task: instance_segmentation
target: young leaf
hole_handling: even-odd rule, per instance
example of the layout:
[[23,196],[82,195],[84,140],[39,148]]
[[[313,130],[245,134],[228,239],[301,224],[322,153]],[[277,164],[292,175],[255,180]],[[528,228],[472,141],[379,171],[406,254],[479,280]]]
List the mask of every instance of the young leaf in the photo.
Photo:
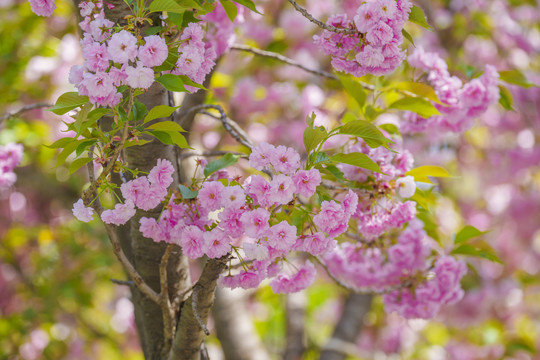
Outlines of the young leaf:
[[231,22],[234,22],[236,18],[238,11],[237,7],[236,6],[232,1],[228,0],[220,0],[220,2],[224,9],[227,15]]
[[229,153],[227,153],[227,154],[220,158],[211,162],[205,167],[204,172],[205,177],[209,176],[215,172],[223,168],[233,165],[237,163],[240,156]]
[[104,116],[105,116],[112,113],[111,109],[105,108],[96,108],[89,113],[87,117],[87,121],[90,123],[86,126],[88,127],[92,126],[95,122]]
[[322,126],[317,127],[307,127],[304,132],[303,136],[303,140],[306,150],[307,155],[318,146],[326,137],[328,135],[326,129]]
[[69,155],[74,152],[79,145],[83,142],[87,141],[89,139],[82,139],[80,140],[76,140],[65,145],[65,146],[62,151],[61,151],[57,157],[57,161],[56,166],[58,166],[64,163]]
[[143,119],[148,112],[146,105],[137,100],[137,102],[136,100],[132,109],[132,117],[134,121],[139,121]]
[[54,149],[59,148],[63,148],[68,144],[72,142],[77,141],[76,139],[69,137],[63,137],[54,142],[53,144],[49,145],[42,145],[48,148]]
[[468,241],[469,239],[477,237],[487,233],[488,231],[483,232],[472,226],[468,225],[464,227],[456,234],[454,241],[455,244],[459,244]]
[[63,94],[57,99],[56,104],[52,108],[47,110],[59,115],[62,115],[78,107],[83,105],[88,102],[89,98],[86,96],[81,96],[76,92],[68,92]]
[[468,244],[463,244],[458,247],[451,252],[452,255],[467,255],[476,257],[480,257],[496,263],[504,264],[491,247],[485,245],[485,249],[472,246]]
[[146,123],[152,120],[159,118],[168,118],[174,111],[180,107],[180,106],[175,107],[171,107],[166,105],[158,105],[150,109],[150,110],[144,119],[144,123]]
[[192,81],[186,76],[184,75],[165,74],[155,79],[156,81],[162,84],[164,88],[170,91],[179,92],[188,92],[184,85],[187,85],[203,89],[205,89],[203,86]]
[[391,140],[386,138],[380,131],[377,127],[369,122],[361,120],[357,120],[348,122],[342,126],[339,130],[339,134],[350,135],[356,136],[362,138],[366,143],[369,147],[375,148],[381,146],[389,149],[388,144],[393,142]]
[[441,103],[433,87],[423,83],[411,82],[399,82],[388,87],[391,88],[407,91],[419,96],[440,104]]
[[185,186],[181,184],[179,185],[179,189],[183,199],[187,199],[186,200],[195,198],[198,194],[198,191],[194,191]]
[[414,177],[416,181],[428,183],[432,183],[427,176],[438,177],[449,177],[451,176],[445,168],[438,166],[425,165],[427,166],[420,166],[409,171],[404,175],[409,175]]
[[158,122],[151,125],[146,128],[148,130],[160,130],[170,132],[186,132],[180,125],[172,121],[161,121],[163,122]]
[[202,10],[204,9],[194,0],[176,0],[178,1],[170,0],[155,0],[151,2],[149,8],[150,12],[160,12],[165,11],[169,13],[183,13],[187,10],[195,9]]
[[234,0],[234,2],[235,2],[242,5],[246,7],[252,11],[262,15],[256,8],[256,7],[253,1],[251,0]]
[[516,111],[513,107],[513,98],[511,92],[505,86],[499,85],[500,95],[499,102],[503,107],[505,110],[512,111]]
[[425,118],[428,118],[435,115],[439,115],[440,113],[429,101],[423,98],[417,97],[405,97],[396,101],[389,106],[389,108],[402,110],[406,110],[414,112]]
[[408,32],[404,29],[402,29],[402,33],[403,37],[407,39],[413,46],[414,48],[415,46],[414,41],[412,37],[409,32]]
[[86,157],[84,158],[80,158],[76,159],[70,164],[69,169],[69,174],[72,174],[78,170],[83,166],[87,164],[92,161],[92,158]]
[[367,155],[362,153],[355,152],[353,153],[341,154],[343,153],[336,154],[330,157],[330,160],[337,162],[351,165],[366,169],[377,172],[382,173],[377,163],[373,162]]
[[498,72],[501,80],[511,84],[517,85],[525,88],[529,88],[537,85],[534,84],[529,81],[528,80],[525,75],[515,68],[514,70],[502,71]]
[[432,29],[430,25],[428,24],[424,13],[422,9],[416,6],[413,6],[409,15],[409,21],[421,26],[429,30],[431,30]]
[[361,84],[359,83],[351,77],[342,75],[338,75],[340,81],[345,89],[356,101],[361,109],[364,105],[367,96]]

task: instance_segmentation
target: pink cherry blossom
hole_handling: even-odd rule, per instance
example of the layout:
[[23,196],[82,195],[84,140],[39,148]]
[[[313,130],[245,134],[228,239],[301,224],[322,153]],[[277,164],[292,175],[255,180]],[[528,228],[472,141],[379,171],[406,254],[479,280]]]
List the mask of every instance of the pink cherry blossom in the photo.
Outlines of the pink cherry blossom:
[[233,207],[225,207],[223,211],[218,214],[220,225],[230,236],[234,237],[238,237],[242,235],[244,231],[244,226],[241,221],[241,216],[246,210],[241,209],[237,209]]
[[245,204],[246,198],[244,190],[238,185],[233,186],[229,186],[225,188],[222,199],[222,207],[234,207],[238,208]]
[[224,231],[218,228],[215,228],[210,231],[204,232],[204,238],[206,253],[209,258],[219,258],[227,254],[231,249],[230,243],[230,239]]
[[304,265],[300,268],[298,272],[292,276],[290,276],[283,274],[278,274],[277,277],[272,280],[270,284],[274,293],[280,294],[281,293],[292,293],[300,291],[306,288],[314,282],[316,274],[316,270],[314,266],[310,261],[306,261]]
[[208,181],[204,183],[199,191],[198,198],[200,206],[210,211],[218,210],[222,207],[223,199],[225,188],[223,184],[219,182],[215,181]]
[[144,236],[153,240],[156,242],[164,241],[166,237],[163,233],[162,229],[157,223],[156,219],[152,218],[142,217],[140,220],[140,225],[139,230]]
[[295,226],[289,225],[287,221],[282,221],[277,224],[270,227],[267,233],[267,241],[268,245],[275,249],[280,250],[286,250],[293,246],[297,239],[297,229]]
[[151,67],[159,66],[167,59],[168,55],[168,48],[166,43],[164,39],[157,35],[152,35],[144,38],[145,40],[145,44],[139,48],[138,57],[144,66]]
[[296,192],[302,196],[306,197],[310,197],[315,193],[316,189],[321,183],[321,177],[320,172],[316,169],[312,169],[310,170],[301,170],[296,173],[292,178],[296,187]]
[[319,213],[312,218],[316,226],[321,230],[327,233],[331,237],[335,237],[345,232],[347,228],[350,216],[347,215],[342,205],[339,204],[334,201],[322,201],[321,208]]
[[413,176],[407,176],[399,178],[396,182],[396,186],[398,190],[399,195],[403,198],[408,198],[414,195],[414,194],[416,190],[416,184]]
[[273,199],[271,198],[272,188],[271,184],[263,177],[259,175],[253,175],[248,178],[244,184],[248,195],[258,204],[265,207],[270,207],[273,203]]
[[281,172],[285,174],[293,174],[300,166],[300,157],[298,153],[293,149],[289,147],[282,146],[278,146],[274,151],[270,153],[270,161],[274,168],[277,172]]
[[138,52],[137,39],[133,34],[125,30],[121,30],[121,31],[114,34],[111,37],[108,41],[108,46],[107,50],[111,60],[117,63],[122,64],[126,64],[131,61],[135,61]]
[[249,157],[249,165],[254,168],[258,170],[263,170],[264,167],[270,164],[272,154],[277,150],[273,145],[263,142],[258,145],[259,146],[254,147]]
[[148,180],[152,185],[157,186],[164,188],[168,188],[172,183],[174,179],[173,179],[172,175],[174,174],[175,170],[172,164],[169,160],[163,159],[158,159],[156,165],[151,170],[148,175]]
[[33,12],[37,15],[47,17],[51,15],[53,15],[52,14],[56,8],[55,1],[53,0],[29,0],[32,12]]
[[107,224],[113,224],[118,226],[124,224],[136,214],[136,210],[132,202],[129,201],[124,204],[116,204],[114,210],[104,210],[101,216],[102,221]]
[[154,82],[154,71],[148,67],[144,67],[139,60],[136,67],[128,66],[125,70],[127,77],[126,81],[129,86],[133,88],[137,88],[148,89]]
[[283,174],[279,174],[274,177],[270,183],[271,187],[271,192],[270,197],[273,202],[279,204],[286,204],[293,200],[294,192],[296,191],[296,187],[292,179],[288,176]]
[[242,214],[240,219],[242,224],[244,225],[246,235],[247,235],[253,238],[257,238],[265,232],[269,227],[269,223],[270,213],[266,210],[262,208],[259,208],[251,211],[247,211],[243,214]]
[[184,228],[178,243],[182,248],[185,255],[192,259],[195,259],[203,256],[206,250],[206,245],[204,240],[203,231],[197,227],[192,225],[189,225]]
[[92,220],[93,220],[93,216],[94,210],[90,207],[86,207],[82,199],[80,199],[75,203],[74,203],[72,211],[74,216],[79,220],[84,222],[88,222]]

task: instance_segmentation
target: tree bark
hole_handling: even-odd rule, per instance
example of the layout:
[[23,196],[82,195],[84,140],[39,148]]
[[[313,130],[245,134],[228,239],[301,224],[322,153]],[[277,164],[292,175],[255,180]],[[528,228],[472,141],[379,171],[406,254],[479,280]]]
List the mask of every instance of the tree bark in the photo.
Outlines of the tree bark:
[[304,325],[305,321],[305,316],[306,296],[304,292],[299,292],[297,293],[292,293],[287,295],[286,304],[286,348],[283,356],[283,360],[301,360],[305,349],[305,329]]
[[216,288],[216,295],[215,304],[212,309],[212,313],[216,329],[217,336],[220,341],[224,355],[226,360],[271,360],[260,339],[257,335],[251,319],[247,313],[244,297],[245,292],[242,290],[232,290],[225,288]]
[[320,360],[344,360],[347,355],[345,351],[340,351],[341,343],[349,344],[354,343],[359,334],[362,327],[364,318],[371,308],[372,295],[360,294],[349,294],[345,302],[344,308],[340,318],[334,330],[332,337],[328,342],[320,356]]

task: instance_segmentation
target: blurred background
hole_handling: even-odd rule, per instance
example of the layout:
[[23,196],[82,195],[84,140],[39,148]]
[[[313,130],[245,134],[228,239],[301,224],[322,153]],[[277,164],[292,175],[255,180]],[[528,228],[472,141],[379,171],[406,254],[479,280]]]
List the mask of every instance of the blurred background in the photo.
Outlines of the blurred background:
[[[324,349],[336,347],[329,340],[348,300],[352,305],[358,336],[339,346],[343,359],[540,359],[540,188],[540,88],[508,85],[503,89],[505,104],[492,107],[464,134],[415,134],[404,136],[404,145],[415,155],[415,164],[441,165],[460,177],[439,182],[442,195],[432,199],[432,228],[426,223],[431,237],[446,240],[466,223],[490,232],[482,238],[496,250],[505,265],[471,259],[468,273],[462,282],[467,294],[459,304],[447,308],[433,321],[407,320],[384,313],[380,297],[352,297],[323,276],[313,286],[296,296],[275,295],[267,285],[256,290],[224,295],[243,306],[249,316],[241,319],[255,327],[261,349],[273,360],[293,354],[287,332],[298,326],[305,359],[318,359]],[[121,267],[114,257],[104,231],[96,222],[87,224],[76,221],[70,211],[87,179],[83,170],[70,176],[67,164],[56,166],[56,151],[43,146],[67,135],[63,121],[71,121],[69,114],[58,116],[39,108],[11,117],[5,116],[29,104],[52,103],[63,92],[73,90],[67,81],[70,66],[82,63],[74,6],[69,0],[57,0],[57,11],[49,18],[34,16],[27,1],[0,0],[0,145],[16,142],[24,146],[23,162],[15,170],[17,181],[12,187],[0,189],[0,359],[141,359],[128,288],[111,283],[110,278],[124,278]],[[519,69],[530,83],[540,84],[540,4],[535,0],[418,0],[434,30],[429,32],[413,24],[406,25],[417,45],[438,53],[448,62],[451,73],[463,79],[472,78],[490,63],[500,70]],[[306,114],[316,112],[318,124],[333,126],[351,101],[335,84],[274,61],[232,51],[225,55],[212,79],[209,101],[226,103],[231,117],[241,124],[253,140],[285,144],[301,149]],[[255,2],[267,17],[244,11],[244,21],[237,29],[237,42],[284,54],[312,68],[329,68],[329,60],[311,42],[316,29],[283,0],[263,0]],[[233,146],[233,142],[212,119],[199,119],[189,141],[202,151]],[[358,1],[306,1],[305,6],[319,19],[358,6]],[[222,358],[220,343],[227,340],[211,335],[207,344],[212,359]],[[296,312],[304,320],[299,326],[286,321]],[[392,77],[402,77],[411,70],[403,65]],[[213,334],[215,326],[211,319],[210,328]]]

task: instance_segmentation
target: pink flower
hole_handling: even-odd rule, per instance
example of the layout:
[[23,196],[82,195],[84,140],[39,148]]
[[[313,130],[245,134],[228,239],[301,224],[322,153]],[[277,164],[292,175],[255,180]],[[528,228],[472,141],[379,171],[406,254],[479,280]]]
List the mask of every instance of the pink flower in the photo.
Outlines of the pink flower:
[[56,8],[55,1],[53,0],[29,0],[32,12],[33,12],[37,15],[47,17],[51,15],[53,15],[52,14]]
[[380,17],[385,20],[392,19],[396,14],[398,10],[397,5],[395,0],[377,0],[374,4],[374,5],[377,9],[377,13],[380,14]]
[[130,181],[121,185],[121,192],[126,201],[126,202],[131,201],[138,207],[144,210],[149,210],[154,208],[162,201],[163,201],[167,193],[167,190],[155,186],[151,186],[146,177],[140,177]]
[[113,66],[111,67],[109,71],[109,75],[112,81],[113,81],[113,85],[116,86],[127,85],[127,73],[125,72],[126,66],[127,65],[123,65],[121,68],[117,68]]
[[198,198],[200,206],[204,208],[209,211],[219,210],[222,207],[223,197],[225,191],[225,187],[222,183],[215,181],[208,181],[204,183],[199,191]]
[[209,258],[219,258],[227,254],[231,249],[230,243],[230,239],[224,231],[218,228],[215,228],[210,231],[206,231],[203,235],[205,243],[206,253]]
[[248,195],[258,204],[265,207],[269,207],[273,204],[273,200],[270,195],[271,195],[271,184],[263,177],[259,175],[253,175],[248,178],[244,184]]
[[68,79],[69,83],[73,84],[73,85],[77,86],[83,81],[84,77],[83,78],[84,71],[84,67],[79,65],[73,65],[70,70]]
[[357,210],[358,202],[358,196],[354,191],[350,190],[349,190],[342,203],[345,213],[349,216],[351,216],[355,214]]
[[269,231],[267,232],[268,238],[268,245],[278,250],[286,250],[292,247],[295,243],[297,239],[297,227],[290,225],[285,220],[269,228]]
[[321,177],[320,172],[316,169],[309,170],[301,170],[296,173],[292,178],[296,187],[296,192],[298,192],[301,196],[310,197],[315,193],[317,186],[319,186],[321,182]]
[[225,189],[222,200],[222,207],[234,207],[238,208],[244,205],[246,201],[246,197],[243,188],[238,185],[234,185],[236,186],[231,186],[225,187]]
[[154,71],[148,67],[144,67],[139,60],[136,67],[132,67],[130,66],[126,67],[125,71],[127,75],[127,79],[126,80],[128,85],[133,88],[137,88],[148,89],[154,82]]
[[246,259],[251,260],[263,260],[268,259],[269,255],[269,251],[267,247],[263,246],[260,244],[245,242],[243,244],[243,249],[245,253]]
[[270,156],[272,165],[277,172],[281,172],[285,174],[293,174],[300,166],[300,157],[298,153],[294,149],[283,146],[278,146],[275,151],[271,152]]
[[121,30],[121,31],[114,34],[111,37],[108,41],[108,52],[110,57],[114,62],[122,64],[126,64],[130,61],[134,61],[137,56],[138,47],[137,44],[137,38],[131,33],[125,30]]
[[203,233],[198,227],[191,225],[184,228],[178,244],[181,246],[183,251],[185,255],[192,259],[195,259],[203,256],[205,252],[206,248]]
[[345,212],[343,207],[339,204],[334,201],[323,201],[321,205],[321,209],[319,213],[313,217],[313,221],[319,229],[325,232],[331,237],[335,237],[345,232],[348,225],[348,221],[350,217]]
[[306,262],[303,267],[301,267],[297,273],[293,276],[289,276],[282,274],[278,274],[277,277],[272,280],[270,284],[274,293],[292,293],[300,291],[306,288],[314,282],[316,274],[316,270],[314,266],[311,262],[307,261]]
[[167,59],[168,55],[168,48],[166,43],[164,39],[157,35],[154,35],[145,37],[145,45],[140,47],[138,53],[138,57],[144,66],[151,67],[159,66]]
[[386,44],[390,42],[393,38],[393,32],[392,28],[382,21],[378,23],[367,31],[366,38],[370,43],[372,45],[377,46],[381,46]]
[[88,222],[92,220],[93,220],[93,214],[94,210],[92,208],[88,207],[85,206],[83,201],[84,200],[80,199],[75,203],[74,203],[72,211],[74,216],[79,220],[84,222]]
[[371,28],[377,24],[379,20],[381,15],[380,10],[375,7],[373,2],[366,2],[361,5],[357,10],[356,16],[354,18],[354,22],[358,30],[362,33],[367,33],[369,30]]
[[156,219],[152,218],[142,217],[140,220],[140,225],[139,230],[144,236],[153,240],[156,242],[165,241],[165,236],[161,228],[156,221]]
[[111,20],[105,19],[103,14],[100,14],[97,18],[89,23],[89,32],[94,40],[95,41],[100,42],[108,38],[111,34],[111,28],[115,25]]
[[23,146],[20,144],[13,143],[9,143],[2,146],[0,144],[0,171],[4,171],[7,172],[12,170],[19,165],[22,159],[23,155]]
[[148,179],[152,185],[157,186],[164,188],[168,188],[173,181],[172,173],[173,174],[175,170],[171,162],[165,159],[158,159],[156,166],[152,168],[148,175]]
[[202,65],[204,61],[205,51],[203,43],[192,43],[178,49],[181,53],[176,63],[176,73],[180,75],[186,75],[195,82],[198,75],[197,74]]
[[301,238],[303,240],[302,247],[303,251],[305,251],[313,255],[317,256],[334,249],[337,243],[334,239],[327,237],[321,232],[317,232],[312,235],[306,235]]
[[413,176],[407,176],[399,178],[396,182],[396,186],[398,190],[399,195],[403,198],[408,198],[414,195],[414,194],[416,190],[416,184]]
[[87,73],[84,74],[84,79],[81,84],[85,86],[88,91],[88,95],[96,97],[106,97],[112,94],[116,93],[116,88],[113,84],[113,82],[108,73],[101,72],[95,73],[97,74]]
[[383,63],[385,59],[382,53],[380,48],[369,45],[367,45],[356,55],[356,59],[360,65],[368,67],[375,67],[379,66]]
[[103,44],[96,42],[94,42],[88,45],[87,45],[82,48],[82,52],[83,56],[86,60],[85,65],[89,70],[94,72],[101,71],[105,71],[109,66],[109,57],[107,53],[107,47]]
[[101,218],[104,223],[109,224],[113,224],[118,226],[124,224],[135,215],[136,211],[133,203],[129,201],[124,204],[116,204],[114,210],[106,210],[102,212]]
[[227,207],[217,215],[220,221],[220,227],[224,229],[231,237],[237,237],[241,236],[244,232],[244,227],[241,221],[241,217],[245,210],[239,209],[232,207]]
[[249,165],[257,170],[262,170],[265,166],[269,165],[271,160],[271,155],[277,150],[274,146],[265,142],[264,142],[253,148],[252,152],[249,157]]
[[243,214],[242,214],[240,219],[242,224],[243,224],[245,233],[249,236],[253,238],[257,238],[265,232],[269,227],[269,223],[270,213],[266,210],[262,208],[260,208],[251,211],[247,211]]
[[275,176],[271,182],[271,191],[270,198],[274,203],[281,204],[286,204],[293,200],[293,196],[296,188],[292,179],[288,175],[280,174]]
[[95,4],[91,1],[83,1],[79,3],[80,13],[82,17],[85,17],[91,14],[95,7]]

